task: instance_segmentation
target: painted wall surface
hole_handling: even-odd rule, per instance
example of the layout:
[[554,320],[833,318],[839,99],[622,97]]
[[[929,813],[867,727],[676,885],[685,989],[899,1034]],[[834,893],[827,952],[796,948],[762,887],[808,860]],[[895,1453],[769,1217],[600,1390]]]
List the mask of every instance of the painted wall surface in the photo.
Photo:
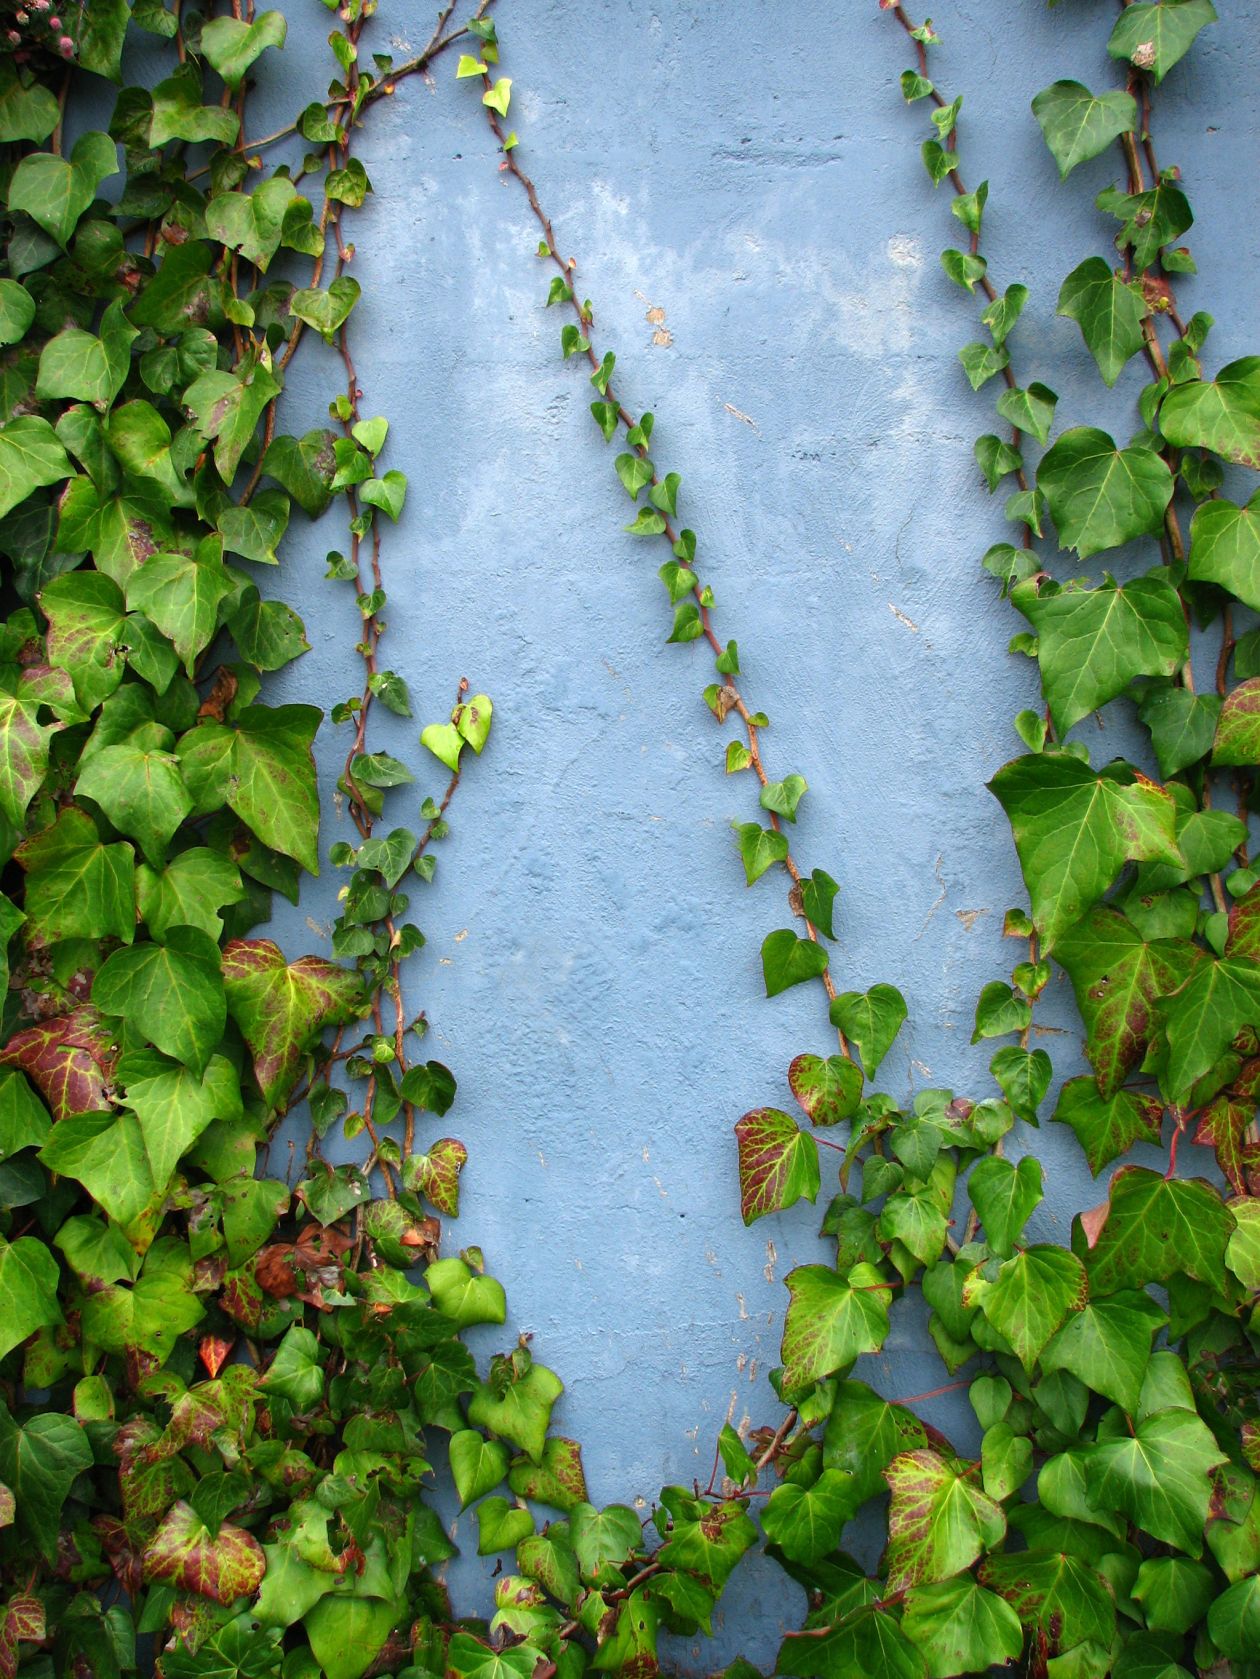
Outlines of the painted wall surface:
[[[523,1331],[567,1385],[554,1420],[581,1441],[595,1500],[649,1501],[662,1482],[707,1478],[718,1426],[778,1416],[764,1373],[777,1362],[787,1269],[822,1255],[809,1210],[741,1228],[731,1125],[751,1106],[785,1103],[788,1061],[830,1041],[816,986],[764,1000],[758,946],[786,917],[778,883],[746,889],[728,822],[756,815],[750,784],[723,774],[725,739],[699,697],[712,672],[701,649],[664,646],[669,619],[656,546],[622,534],[629,506],[589,412],[585,372],[562,362],[534,225],[517,186],[500,175],[475,84],[455,83],[453,56],[373,111],[359,146],[376,191],[352,225],[364,297],[353,320],[364,411],[391,417],[386,462],[411,478],[404,520],[387,537],[389,659],[411,683],[420,722],[444,716],[462,674],[494,696],[494,736],[461,788],[433,887],[414,895],[428,947],[414,964],[413,999],[432,1019],[430,1050],[457,1073],[460,1097],[444,1124],[471,1149],[457,1241],[480,1244],[509,1293],[510,1324],[484,1351]],[[982,784],[1019,746],[1008,719],[1035,699],[1033,666],[1005,652],[1019,621],[978,563],[1006,529],[971,460],[973,437],[992,426],[991,393],[971,394],[955,351],[978,333],[976,309],[941,273],[937,252],[962,234],[919,162],[925,108],[905,109],[896,86],[909,43],[872,1],[501,0],[497,9],[522,156],[595,308],[599,346],[616,350],[622,399],[655,412],[658,468],[677,471],[722,635],[738,637],[748,697],[772,716],[764,743],[775,774],[806,775],[797,855],[842,881],[835,975],[845,989],[889,979],[905,991],[911,1016],[880,1082],[899,1098],[927,1084],[986,1094],[991,1046],[969,1046],[975,994],[1015,960],[1000,920],[1023,897],[1005,818]],[[1112,86],[1106,5],[940,1],[937,76],[965,98],[962,147],[968,184],[991,180],[985,242],[995,282],[1033,288],[1013,348],[1019,371],[1059,389],[1059,421],[1135,429],[1136,362],[1107,397],[1073,323],[1053,316],[1061,276],[1111,237],[1090,199],[1119,173],[1109,153],[1061,185],[1028,109],[1032,93],[1060,75]],[[1260,6],[1219,0],[1222,19],[1164,85],[1157,114],[1160,161],[1182,165],[1199,219],[1189,238],[1202,274],[1181,285],[1182,305],[1218,314],[1208,367],[1256,350]],[[271,683],[271,698],[330,705],[358,688],[349,594],[320,580],[338,527],[297,518],[274,589],[304,612],[313,651]],[[714,1646],[677,1652],[695,1670],[744,1654],[767,1664],[796,1592],[765,1561],[748,1561]],[[295,0],[288,50],[269,67],[255,121],[285,120],[328,79],[324,11]],[[1072,1211],[1099,1198],[1070,1133],[1049,1125],[1013,1140],[1044,1159],[1051,1192],[1032,1223],[1036,1240],[1066,1240]],[[886,1351],[859,1372],[900,1398],[946,1380],[914,1304],[896,1310]],[[338,879],[331,869],[273,924],[291,952],[325,949]],[[1078,1022],[1058,972],[1039,1011],[1060,1079],[1080,1071]],[[287,430],[318,423],[338,370],[315,350],[291,378]],[[432,7],[386,5],[374,29],[399,57],[423,44]],[[976,1443],[964,1394],[919,1407],[966,1450]],[[461,1609],[486,1609],[488,1565],[470,1555],[450,1571]],[[1121,707],[1078,728],[1099,761],[1127,747]],[[410,825],[444,774],[431,760],[386,814]],[[382,743],[419,764],[415,726],[400,724]],[[330,789],[344,748],[329,725],[321,749]]]

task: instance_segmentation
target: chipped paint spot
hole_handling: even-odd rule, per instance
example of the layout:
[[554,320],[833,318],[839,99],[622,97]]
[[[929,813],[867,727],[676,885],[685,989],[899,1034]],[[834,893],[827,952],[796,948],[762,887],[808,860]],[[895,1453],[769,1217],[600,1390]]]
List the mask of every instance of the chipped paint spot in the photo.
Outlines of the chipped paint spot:
[[724,402],[723,407],[726,412],[756,431],[758,430],[757,424],[751,417],[728,402]]
[[979,919],[991,912],[986,908],[972,910],[958,910],[954,912],[966,932],[970,933]]
[[738,1373],[743,1374],[748,1364],[748,1355],[742,1351],[736,1358],[736,1368]]
[[766,1281],[772,1284],[775,1280],[775,1267],[777,1263],[777,1252],[773,1241],[768,1240],[766,1246],[767,1259],[763,1271]]
[[748,1371],[748,1378],[750,1383],[754,1383],[757,1377],[759,1366],[759,1361],[754,1357],[750,1363]]
[[454,936],[454,942],[459,943],[463,942],[468,936],[469,929],[465,928],[455,935]]
[[886,249],[889,260],[898,267],[913,269],[922,268],[923,257],[917,240],[911,236],[903,234],[895,234],[888,239]]
[[903,625],[915,633],[920,633],[920,627],[890,601],[888,607],[893,616]]
[[741,1321],[749,1321],[750,1315],[746,1306],[745,1296],[741,1293],[737,1293],[735,1297],[739,1308],[739,1313]]
[[937,897],[929,909],[919,930],[913,942],[917,942],[923,935],[928,925],[934,917],[947,896],[947,888],[942,874],[943,854],[937,854],[934,865],[934,877],[940,889]]

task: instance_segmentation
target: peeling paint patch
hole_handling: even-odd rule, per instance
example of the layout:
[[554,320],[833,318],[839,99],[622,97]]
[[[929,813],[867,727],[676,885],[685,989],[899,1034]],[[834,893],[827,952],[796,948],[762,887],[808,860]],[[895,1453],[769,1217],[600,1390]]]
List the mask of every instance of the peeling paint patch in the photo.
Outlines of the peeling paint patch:
[[766,1246],[767,1257],[763,1272],[766,1281],[772,1284],[775,1280],[775,1269],[777,1262],[777,1253],[773,1240],[768,1240]]
[[890,601],[888,607],[893,616],[903,625],[915,633],[920,633],[920,627]]
[[757,424],[751,417],[728,402],[724,402],[723,407],[726,412],[758,432]]
[[972,910],[958,910],[954,912],[966,932],[971,933],[978,919],[991,913],[986,907]]

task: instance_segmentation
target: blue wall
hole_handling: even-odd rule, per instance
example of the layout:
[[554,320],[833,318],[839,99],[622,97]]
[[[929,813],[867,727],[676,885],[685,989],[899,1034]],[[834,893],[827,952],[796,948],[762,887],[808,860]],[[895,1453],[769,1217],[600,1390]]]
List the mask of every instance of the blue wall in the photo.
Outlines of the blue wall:
[[[749,782],[723,775],[724,735],[699,699],[711,671],[701,650],[664,647],[669,615],[655,546],[622,534],[629,506],[590,416],[583,372],[560,361],[534,223],[515,184],[501,176],[473,83],[455,83],[453,56],[373,111],[360,146],[376,191],[352,225],[364,297],[353,322],[365,412],[391,416],[386,463],[411,477],[406,515],[387,541],[389,658],[411,682],[422,722],[445,715],[461,674],[495,698],[494,737],[461,788],[434,887],[417,895],[428,946],[414,966],[414,996],[461,1088],[447,1124],[471,1149],[458,1240],[479,1243],[509,1291],[510,1321],[567,1383],[558,1426],[581,1439],[593,1497],[642,1503],[665,1481],[707,1478],[717,1427],[776,1415],[764,1372],[776,1363],[787,1269],[820,1255],[809,1210],[741,1228],[731,1125],[750,1106],[784,1102],[791,1056],[829,1043],[817,987],[763,999],[758,949],[785,909],[771,878],[747,891],[728,821],[756,814]],[[1035,699],[1032,666],[1005,653],[1018,621],[978,564],[1005,528],[970,459],[973,437],[992,425],[990,395],[970,393],[954,355],[977,332],[975,311],[941,273],[936,253],[961,232],[917,160],[926,120],[896,89],[909,43],[872,1],[684,5],[672,0],[505,0],[497,7],[521,153],[597,311],[597,344],[616,350],[623,400],[655,411],[657,466],[683,474],[682,507],[718,601],[718,632],[738,637],[749,699],[768,710],[771,773],[807,776],[797,855],[842,881],[835,975],[845,988],[896,981],[912,1015],[881,1081],[898,1098],[928,1083],[985,1093],[990,1049],[969,1047],[975,993],[1016,959],[999,926],[1022,892],[1004,819],[982,783],[1020,748],[1008,718]],[[1109,154],[1060,184],[1029,112],[1030,95],[1059,75],[1114,85],[1104,46],[1113,8],[940,2],[937,75],[965,96],[961,146],[968,185],[991,178],[985,242],[995,280],[1034,288],[1013,347],[1020,378],[1044,377],[1059,390],[1061,424],[1097,419],[1127,436],[1142,372],[1135,363],[1108,398],[1071,322],[1053,317],[1059,279],[1110,237],[1089,201],[1118,171]],[[1157,113],[1160,161],[1181,163],[1199,220],[1190,238],[1202,275],[1181,287],[1184,305],[1220,315],[1208,365],[1256,350],[1258,7],[1225,0],[1222,20],[1164,86]],[[337,529],[298,518],[276,588],[305,614],[313,651],[273,684],[272,695],[329,705],[356,688],[350,599],[319,580]],[[678,1651],[697,1670],[742,1651],[768,1663],[795,1590],[750,1561],[715,1648]],[[294,0],[289,49],[271,64],[255,120],[284,119],[327,79],[326,14],[313,0]],[[1037,1239],[1066,1239],[1072,1211],[1099,1198],[1070,1135],[1049,1125],[1014,1142],[1044,1158],[1052,1193],[1034,1218]],[[865,1375],[899,1398],[946,1380],[912,1303]],[[325,949],[337,878],[329,871],[276,926],[290,950]],[[1039,1011],[1060,1078],[1080,1070],[1078,1024],[1058,972]],[[337,371],[317,350],[298,358],[286,426],[318,423]],[[385,8],[374,30],[399,56],[423,43],[430,8]],[[462,1610],[486,1609],[488,1565],[470,1557],[450,1571]],[[964,1394],[919,1407],[964,1447],[974,1442]],[[1097,759],[1126,748],[1123,719],[1080,726]],[[330,790],[343,749],[329,726],[322,746]],[[392,749],[419,760],[414,728],[398,726]],[[417,797],[408,789],[388,813],[415,826]]]

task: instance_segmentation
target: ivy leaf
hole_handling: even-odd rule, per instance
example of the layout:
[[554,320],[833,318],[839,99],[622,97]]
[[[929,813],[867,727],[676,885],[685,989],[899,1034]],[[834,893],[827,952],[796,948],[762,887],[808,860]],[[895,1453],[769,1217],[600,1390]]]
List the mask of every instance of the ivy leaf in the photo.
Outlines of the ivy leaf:
[[24,415],[0,426],[0,517],[5,516],[38,488],[59,482],[74,473],[69,458],[48,421],[34,416]]
[[1159,533],[1175,486],[1168,465],[1153,449],[1144,447],[1118,448],[1107,433],[1095,427],[1076,427],[1063,433],[1041,459],[1037,473],[1037,485],[1044,495],[1063,546],[1075,550],[1083,560],[1100,551],[1120,546],[1140,536]]
[[399,520],[404,504],[407,488],[407,476],[398,470],[387,471],[381,478],[369,478],[358,489],[359,499],[363,504],[374,507],[386,513],[395,524]]
[[762,1526],[767,1538],[792,1561],[806,1565],[819,1561],[838,1546],[843,1527],[856,1514],[859,1502],[854,1493],[854,1478],[845,1471],[829,1468],[823,1470],[817,1481],[807,1487],[787,1482],[774,1490],[762,1513]]
[[277,546],[289,525],[290,497],[275,489],[263,489],[256,494],[248,506],[227,506],[218,514],[217,527],[225,551],[236,554],[259,563],[273,565],[278,563]]
[[[660,1561],[680,1572],[681,1577],[698,1576],[713,1595],[720,1594],[739,1560],[758,1539],[757,1531],[741,1501],[730,1499],[714,1506],[701,1506],[694,1519],[688,1519],[675,1508],[675,1518],[666,1543],[658,1553]],[[680,1489],[663,1489],[662,1502],[669,1505],[669,1494],[681,1494],[689,1508],[695,1508],[691,1498]],[[711,1607],[704,1605],[706,1617]]]
[[458,1216],[460,1174],[467,1160],[467,1148],[454,1138],[439,1138],[422,1154],[412,1154],[403,1163],[403,1177],[406,1188],[425,1196],[437,1210],[451,1217]]
[[1071,1127],[1080,1143],[1092,1173],[1096,1176],[1106,1165],[1140,1141],[1159,1146],[1164,1106],[1159,1099],[1120,1088],[1108,1096],[1100,1095],[1096,1079],[1083,1077],[1067,1081],[1061,1089],[1053,1119]]
[[781,1354],[784,1367],[783,1390],[792,1394],[852,1363],[860,1354],[878,1351],[887,1333],[891,1289],[876,1268],[864,1263],[851,1268],[846,1278],[824,1265],[797,1266],[785,1279],[791,1298],[786,1315]]
[[821,1184],[817,1144],[809,1134],[801,1131],[792,1117],[769,1107],[746,1113],[735,1126],[738,1149],[741,1213],[746,1226],[768,1213],[783,1210],[803,1198],[815,1201]]
[[1038,657],[1043,691],[1060,736],[1082,718],[1120,694],[1136,676],[1172,676],[1188,658],[1188,631],[1179,596],[1167,578],[1150,575],[1121,586],[1109,579],[1099,588],[1039,593],[1034,582],[1018,585],[1011,593],[1012,601],[1029,620],[1038,636]]
[[137,1115],[155,1186],[162,1186],[170,1179],[180,1159],[214,1120],[234,1121],[243,1114],[237,1073],[225,1056],[213,1055],[200,1077],[184,1066],[154,1057],[145,1065],[141,1076],[129,1075],[123,1100]]
[[501,1496],[485,1498],[475,1512],[478,1528],[478,1556],[489,1556],[514,1549],[519,1542],[535,1533],[532,1514],[526,1509],[511,1505]]
[[1115,1635],[1116,1615],[1113,1595],[1103,1579],[1081,1558],[1063,1552],[1034,1549],[1019,1553],[989,1556],[978,1570],[981,1583],[1007,1600],[1037,1643],[1047,1654],[1070,1650],[1084,1643],[1098,1644],[1109,1650]]
[[1141,323],[1147,311],[1139,291],[1113,271],[1102,258],[1092,257],[1080,264],[1064,280],[1058,297],[1057,313],[1075,320],[1106,384],[1112,387],[1127,363],[1143,346]]
[[185,927],[172,927],[163,944],[147,943],[115,952],[95,974],[91,1000],[103,1014],[122,1017],[137,1034],[201,1075],[221,1038],[227,1015],[217,946],[202,930]]
[[85,1432],[70,1416],[52,1411],[35,1416],[19,1427],[4,1405],[0,1403],[0,1481],[13,1493],[20,1522],[46,1560],[55,1561],[61,1510],[74,1479],[93,1464],[93,1453]]
[[486,1439],[474,1428],[453,1433],[449,1443],[449,1455],[452,1474],[462,1509],[500,1484],[508,1473],[509,1451],[501,1442]]
[[1260,1575],[1254,1574],[1230,1586],[1213,1604],[1208,1614],[1207,1627],[1214,1644],[1226,1658],[1239,1662],[1247,1662],[1260,1641]]
[[[186,1244],[166,1237],[150,1247],[141,1276],[134,1287],[109,1286],[90,1292],[83,1305],[83,1331],[85,1340],[121,1356],[145,1355],[158,1366],[164,1365],[174,1351],[181,1335],[200,1323],[205,1311],[193,1287],[193,1268]],[[206,1435],[223,1419],[217,1409],[205,1430]],[[81,1179],[90,1182],[95,1175],[91,1166],[80,1172]],[[134,1127],[131,1115],[125,1119]]]
[[1260,1025],[1260,963],[1232,957],[1219,960],[1202,960],[1177,991],[1162,999],[1157,1007],[1167,1037],[1169,1053],[1165,1081],[1167,1098],[1174,1103],[1185,1100],[1198,1078],[1209,1072],[1242,1028]]
[[102,1108],[115,1063],[111,1034],[105,1029],[95,1009],[85,1005],[67,1015],[59,1016],[24,1029],[11,1037],[0,1056],[0,1065],[17,1068],[26,1074],[39,1089],[56,1120]]
[[1152,1338],[1166,1323],[1166,1314],[1143,1292],[1123,1290],[1107,1298],[1089,1302],[1081,1311],[1074,1313],[1042,1351],[1039,1359],[1043,1371],[1067,1370],[1088,1387],[1119,1405],[1130,1416],[1136,1413],[1142,1384],[1150,1358]]
[[790,775],[781,781],[768,783],[761,790],[759,801],[763,808],[794,823],[800,801],[808,787],[805,778],[798,775]]
[[883,1679],[923,1679],[925,1664],[922,1652],[912,1644],[893,1615],[864,1603],[821,1637],[791,1638],[782,1644],[776,1664],[776,1673],[807,1679]]
[[906,1596],[901,1627],[907,1637],[918,1647],[927,1664],[928,1679],[951,1679],[959,1673],[981,1673],[1014,1663],[1022,1651],[1024,1634],[1020,1619],[1008,1603],[966,1576],[913,1587]]
[[526,1372],[508,1385],[501,1394],[491,1385],[482,1383],[468,1403],[468,1421],[516,1444],[535,1464],[541,1461],[552,1407],[563,1391],[563,1383],[551,1370],[534,1362]]
[[1226,1249],[1236,1221],[1215,1190],[1200,1180],[1168,1178],[1142,1167],[1128,1166],[1118,1169],[1111,1182],[1108,1201],[1085,1217],[1078,1215],[1073,1224],[1072,1246],[1087,1262],[1093,1295],[1104,1296],[1122,1289],[1143,1288],[1181,1274],[1215,1287],[1225,1265]]
[[50,1248],[40,1238],[23,1235],[11,1243],[0,1236],[0,1359],[41,1327],[63,1322],[57,1296],[61,1270]]
[[140,737],[149,731],[140,729],[125,743],[103,748],[90,759],[75,784],[78,795],[92,799],[120,832],[138,841],[149,864],[160,868],[170,841],[194,804],[183,782],[177,758],[171,753],[147,746]]
[[[176,139],[194,143],[211,142],[231,146],[238,136],[240,123],[237,113],[229,108],[202,103],[202,78],[193,63],[186,63],[152,87],[152,110],[148,138],[150,147],[159,148]],[[166,255],[164,267],[171,265],[171,255]],[[139,319],[133,306],[132,319]],[[216,291],[221,291],[221,283],[216,283]]]
[[829,958],[825,949],[816,941],[800,938],[789,928],[768,934],[762,945],[762,962],[766,996],[772,997],[796,985],[820,976],[827,970]]
[[225,906],[241,901],[246,896],[239,870],[226,856],[207,847],[194,847],[180,853],[160,873],[142,864],[137,871],[135,885],[140,911],[152,935],[160,940],[172,925],[197,926],[217,942],[223,933],[223,922],[218,912]]
[[8,188],[9,209],[25,211],[64,250],[79,221],[96,196],[100,182],[118,172],[116,145],[107,135],[91,131],[80,136],[69,159],[47,153],[34,153],[23,158],[14,170]]
[[577,1442],[553,1435],[548,1438],[539,1464],[535,1465],[527,1458],[516,1459],[509,1472],[509,1486],[516,1496],[547,1504],[562,1511],[571,1511],[576,1505],[587,1501],[587,1489],[581,1461],[581,1447]]
[[986,1242],[1000,1257],[1010,1255],[1029,1217],[1043,1198],[1041,1165],[1034,1156],[1025,1156],[1016,1164],[995,1156],[988,1156],[977,1162],[968,1181],[968,1192],[983,1227]]
[[1214,381],[1193,380],[1174,387],[1166,396],[1159,412],[1159,428],[1168,442],[1178,447],[1203,447],[1234,463],[1260,469],[1260,357],[1247,357],[1231,363],[1222,369]]
[[26,140],[37,144],[43,142],[56,128],[60,114],[57,99],[49,89],[36,79],[25,83],[10,54],[0,61],[0,141],[7,143]]
[[1195,580],[1218,584],[1254,610],[1260,610],[1260,491],[1243,508],[1223,499],[1207,501],[1197,509],[1191,522],[1188,576]]
[[[1152,1032],[1155,1001],[1180,986],[1198,957],[1188,942],[1171,940],[1147,942],[1127,919],[1109,906],[1097,906],[1081,922],[1059,937],[1053,954],[1070,978],[1087,1032],[1086,1053],[1097,1075],[1099,1092],[1105,1101],[1116,1094],[1129,1070],[1141,1061]],[[1095,1172],[1114,1155],[1099,1154]],[[1126,1116],[1118,1109],[1109,1121],[1123,1123]],[[1086,1115],[1090,1127],[1104,1115]],[[1084,1103],[1080,1094],[1072,1102]]]
[[335,472],[334,434],[325,428],[316,428],[299,438],[283,435],[275,437],[267,449],[263,462],[264,470],[284,488],[311,518],[318,517],[330,504],[332,493],[331,486]]
[[253,704],[239,713],[232,728],[208,720],[182,736],[178,746],[184,778],[200,809],[212,809],[224,800],[266,846],[296,860],[313,875],[318,872],[319,803],[311,744],[322,716],[317,709],[303,705],[289,705],[273,708]]
[[1213,765],[1242,766],[1260,763],[1260,677],[1253,677],[1237,684],[1226,696],[1218,718],[1212,756]]
[[906,1018],[907,1010],[903,996],[895,986],[877,983],[866,992],[847,992],[839,994],[830,1005],[830,1020],[858,1050],[868,1079],[873,1079]]
[[1206,1424],[1192,1411],[1171,1408],[1139,1420],[1131,1437],[1104,1440],[1086,1449],[1088,1496],[1098,1510],[1123,1512],[1143,1531],[1196,1557],[1202,1553],[1204,1527],[1212,1492],[1210,1472],[1227,1460]]
[[928,1444],[926,1431],[910,1410],[885,1400],[862,1382],[843,1381],[836,1383],[823,1443],[824,1465],[843,1470],[853,1475],[856,1495],[862,1503],[884,1488],[883,1472],[897,1455]]
[[998,413],[1020,431],[1031,435],[1044,445],[1048,437],[1058,396],[1043,384],[1035,382],[1025,389],[1013,388],[1002,393],[996,404]]
[[1139,716],[1150,732],[1152,745],[1162,774],[1168,778],[1195,764],[1211,751],[1222,706],[1220,698],[1214,694],[1192,694],[1183,688],[1168,686],[1154,689],[1140,703]]
[[102,844],[93,820],[83,811],[72,806],[62,809],[54,825],[26,841],[14,855],[27,874],[24,905],[30,923],[48,943],[67,938],[115,938],[128,945],[135,937],[136,900],[134,855],[130,846],[122,843]]
[[332,343],[336,333],[346,320],[357,302],[361,292],[359,282],[347,276],[339,276],[326,288],[313,288],[295,291],[289,299],[290,313],[318,331],[326,343]]
[[921,1449],[897,1456],[884,1473],[892,1494],[888,1520],[889,1541],[885,1558],[888,1592],[894,1593],[922,1583],[943,1580],[970,1566],[983,1552],[1000,1544],[1006,1533],[1006,1520],[1000,1508],[968,1480],[971,1465],[951,1464],[931,1449]]
[[1203,28],[1216,21],[1217,15],[1212,0],[1155,0],[1129,6],[1116,21],[1107,45],[1111,57],[1126,59],[1137,68],[1151,72],[1157,84],[1185,54]]
[[734,824],[748,885],[752,884],[773,865],[784,860],[790,850],[786,836],[775,830],[765,828],[757,823]]
[[212,238],[235,251],[264,273],[280,246],[286,215],[299,196],[292,183],[285,175],[274,175],[264,180],[250,193],[232,192],[220,193],[210,199],[205,210],[206,227]]
[[788,1082],[797,1101],[815,1126],[830,1126],[852,1117],[861,1099],[863,1084],[862,1072],[853,1061],[835,1055],[827,1059],[808,1054],[796,1056],[788,1069]]
[[1097,774],[1078,759],[1066,754],[1047,752],[1014,760],[999,771],[988,786],[1010,819],[1022,873],[1030,894],[1034,919],[1047,950],[1099,899],[1116,878],[1126,860],[1172,860],[1176,849],[1173,802],[1167,794],[1118,761]]
[[990,1283],[978,1269],[968,1274],[961,1299],[966,1307],[979,1306],[988,1322],[1010,1343],[1026,1369],[1031,1370],[1047,1341],[1060,1327],[1070,1312],[1079,1311],[1089,1298],[1089,1287],[1084,1266],[1074,1254],[1050,1245],[1034,1245],[1002,1263],[995,1280]]
[[99,336],[76,327],[68,327],[46,342],[41,353],[36,388],[41,398],[89,401],[103,411],[117,397],[130,370],[130,346],[139,334],[123,314],[121,302],[116,300],[107,307],[102,319]]
[[283,601],[263,599],[255,586],[248,584],[226,616],[226,624],[243,658],[260,671],[276,671],[311,649],[302,622],[294,610]]
[[303,1055],[315,1045],[325,1028],[354,1020],[362,1007],[362,986],[358,974],[312,955],[289,964],[272,940],[232,940],[225,946],[222,954],[223,980],[227,1007],[249,1046],[258,1083],[267,1105],[279,1109],[296,1081]]
[[51,664],[70,672],[79,704],[87,711],[93,710],[119,686],[125,673],[124,659],[127,630],[123,593],[110,578],[94,571],[72,572],[53,579],[40,591],[40,605],[49,621],[47,647]]
[[143,1554],[145,1580],[166,1582],[224,1605],[256,1592],[265,1574],[265,1559],[261,1545],[245,1530],[225,1521],[213,1537],[190,1505],[180,1499],[171,1507]]
[[496,1651],[481,1643],[469,1633],[457,1632],[451,1638],[447,1654],[447,1671],[457,1679],[530,1679],[538,1662],[537,1652],[527,1644],[512,1646]]
[[1096,98],[1081,82],[1060,79],[1040,92],[1032,100],[1032,108],[1063,179],[1080,163],[1096,156],[1121,134],[1132,131],[1137,126],[1138,116],[1136,102],[1130,94],[1113,89]]
[[[212,370],[203,374],[185,389],[182,401],[204,439],[213,440],[215,464],[225,484],[231,484],[244,450],[251,441],[265,408],[281,392],[281,385],[273,375],[270,352],[265,348],[247,352],[232,372]],[[233,19],[215,19],[207,29],[218,23],[235,23]]]
[[284,45],[287,29],[285,17],[279,10],[261,13],[252,24],[229,17],[215,18],[203,24],[201,31],[201,51],[217,74],[234,93],[239,88],[247,72],[262,53],[270,47],[280,48]]

